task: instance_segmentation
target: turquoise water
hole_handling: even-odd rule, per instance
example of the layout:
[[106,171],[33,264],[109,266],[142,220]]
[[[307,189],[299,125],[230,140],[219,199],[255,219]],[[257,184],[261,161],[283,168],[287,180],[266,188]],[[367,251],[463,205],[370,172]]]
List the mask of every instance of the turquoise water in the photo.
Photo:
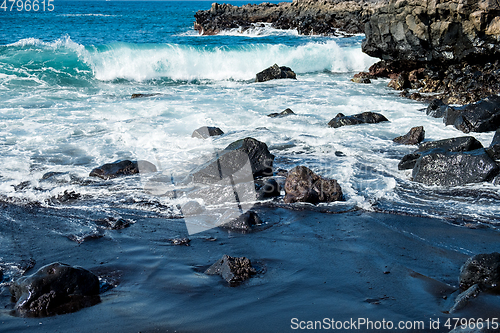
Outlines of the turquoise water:
[[[304,164],[325,176],[338,179],[348,202],[335,205],[446,218],[454,223],[470,220],[496,224],[500,211],[494,203],[498,195],[497,187],[490,185],[467,186],[457,195],[454,189],[430,189],[410,181],[410,173],[397,170],[398,159],[415,148],[395,145],[391,139],[406,133],[412,126],[424,125],[428,141],[463,135],[421,112],[425,104],[400,98],[382,79],[370,85],[360,85],[349,82],[353,74],[365,70],[377,60],[362,53],[360,49],[363,36],[343,37],[299,36],[295,30],[279,31],[265,24],[243,32],[238,29],[215,36],[199,36],[193,28],[194,14],[198,9],[210,9],[211,2],[106,2],[54,1],[54,11],[36,12],[0,11],[0,164],[0,195],[4,200],[53,205],[53,199],[65,191],[74,191],[89,199],[74,203],[93,209],[95,199],[112,203],[122,200],[154,201],[175,208],[177,201],[145,191],[149,180],[141,176],[140,181],[123,179],[99,187],[87,176],[94,167],[120,159],[144,159],[155,163],[162,173],[180,183],[198,165],[207,161],[215,150],[223,148],[233,141],[249,136],[265,142],[276,156],[276,167],[285,169]],[[372,110],[383,114],[392,122],[378,125],[333,129],[325,125],[338,113],[353,114]],[[254,83],[255,74],[275,63],[290,67],[297,73],[298,79]],[[227,134],[219,138],[204,141],[191,138],[193,129],[206,125],[219,127]],[[291,108],[297,115],[283,119],[270,119],[265,115]],[[42,176],[49,172],[60,172],[65,175],[58,182],[44,180]],[[131,99],[133,93],[157,94],[151,98]],[[489,144],[492,134],[475,135],[485,145]],[[336,157],[335,151],[342,151],[346,157]]]

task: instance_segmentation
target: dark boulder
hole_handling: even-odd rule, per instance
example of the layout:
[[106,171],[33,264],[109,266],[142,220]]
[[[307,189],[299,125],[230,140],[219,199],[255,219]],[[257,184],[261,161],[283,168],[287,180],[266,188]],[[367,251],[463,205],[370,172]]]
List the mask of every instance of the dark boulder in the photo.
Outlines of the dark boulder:
[[289,108],[288,108],[283,111],[279,113],[272,113],[268,115],[268,117],[275,118],[279,118],[294,114],[296,114]]
[[29,317],[42,317],[74,312],[86,307],[94,305],[100,302],[99,293],[99,280],[97,276],[90,272],[80,267],[74,267],[60,263],[53,263],[40,268],[37,272],[29,276],[21,278],[11,284],[10,291],[15,302],[15,311],[17,315]]
[[500,129],[498,129],[495,133],[495,134],[489,147],[486,149],[489,155],[495,160],[500,160]]
[[259,216],[255,212],[251,211],[246,211],[248,212],[238,214],[239,216],[233,219],[231,219],[227,222],[221,225],[221,227],[227,230],[243,232],[248,232],[254,227],[262,224],[263,223]]
[[444,117],[445,112],[448,106],[448,105],[443,102],[442,100],[438,99],[433,99],[429,105],[426,110],[426,114],[432,117],[436,118],[440,118]]
[[490,254],[479,254],[469,258],[461,268],[460,272],[459,283],[460,288],[462,291],[466,290],[476,284],[487,290],[496,291],[500,291],[500,253],[495,252]]
[[423,155],[417,160],[412,174],[414,181],[428,185],[451,186],[458,186],[486,181],[493,179],[499,173],[499,167],[483,148],[468,152],[454,152],[436,151]]
[[271,178],[268,178],[261,181],[257,181],[255,184],[257,193],[257,198],[260,200],[266,199],[274,197],[280,196],[280,187],[278,183],[275,179]]
[[344,114],[340,113],[328,123],[328,126],[335,128],[345,126],[361,124],[370,123],[378,123],[388,121],[386,117],[380,114],[372,112],[365,112],[349,116],[345,116]]
[[327,202],[340,201],[344,200],[342,190],[336,180],[332,179],[326,179],[316,174],[308,168],[304,166],[297,166],[288,173],[285,184],[285,194],[284,203],[305,202],[316,204],[320,202]]
[[106,164],[94,169],[90,172],[89,176],[94,177],[98,177],[106,180],[119,177],[124,176],[132,175],[140,173],[149,173],[157,171],[156,166],[151,163],[147,161],[141,160],[137,161],[123,160],[119,160],[112,163]]
[[276,64],[274,64],[274,65],[256,74],[256,78],[255,82],[263,82],[276,79],[286,79],[284,78],[296,79],[296,74],[288,67],[283,66],[281,67]]
[[469,104],[459,108],[448,107],[444,115],[444,123],[447,125],[452,125],[465,133],[474,132],[481,132],[496,131],[500,126],[500,96],[491,96],[473,104]]
[[395,138],[393,141],[400,144],[411,145],[415,145],[423,141],[425,137],[425,131],[422,125],[418,127],[413,127],[406,135]]
[[210,127],[204,126],[197,129],[192,133],[192,137],[195,138],[205,139],[210,137],[213,136],[219,136],[224,134],[224,133],[220,128],[216,127]]
[[420,144],[418,150],[410,154],[405,155],[402,159],[398,166],[399,170],[413,169],[417,160],[423,155],[428,154],[435,151],[454,152],[461,152],[472,151],[478,149],[483,148],[482,144],[472,136],[466,136],[464,137],[460,137],[440,140],[427,142]]
[[210,275],[220,275],[231,286],[236,286],[246,280],[250,278],[257,273],[256,269],[252,267],[251,263],[249,259],[245,257],[233,257],[225,255],[205,271],[205,274]]
[[133,220],[114,217],[110,217],[108,218],[100,219],[96,221],[96,224],[103,228],[103,229],[110,230],[119,230],[127,228],[131,225],[135,223]]
[[142,98],[152,97],[154,96],[161,95],[158,93],[143,94],[141,93],[136,93],[131,95],[131,99]]
[[490,142],[490,147],[497,146],[495,145],[500,145],[500,129],[497,129],[491,143]]
[[192,174],[192,180],[197,183],[213,184],[218,182],[231,176],[233,182],[249,181],[255,178],[266,176],[271,176],[273,173],[273,166],[274,156],[270,153],[266,144],[253,138],[245,138],[232,143],[226,147],[223,151],[218,154],[218,157],[200,168]]

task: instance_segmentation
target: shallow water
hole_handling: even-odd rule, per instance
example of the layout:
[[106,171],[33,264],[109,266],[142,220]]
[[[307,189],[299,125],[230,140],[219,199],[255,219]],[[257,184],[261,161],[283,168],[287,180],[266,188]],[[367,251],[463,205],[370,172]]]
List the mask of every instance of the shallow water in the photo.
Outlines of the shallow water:
[[[60,2],[53,13],[1,12],[0,41],[0,198],[3,203],[0,266],[8,268],[8,280],[22,275],[22,263],[34,257],[38,267],[56,261],[119,273],[121,284],[104,295],[102,304],[75,314],[41,320],[38,329],[48,331],[76,326],[85,332],[99,326],[104,331],[129,330],[234,331],[234,325],[243,324],[238,331],[255,331],[248,326],[260,317],[261,331],[286,331],[290,326],[290,316],[347,318],[357,314],[415,320],[441,316],[446,306],[428,291],[430,280],[412,278],[412,270],[443,284],[455,286],[460,265],[472,254],[495,251],[496,227],[500,217],[499,188],[488,183],[453,188],[430,187],[410,182],[411,172],[396,170],[399,159],[416,148],[394,144],[392,138],[405,134],[412,126],[424,126],[427,141],[462,136],[461,132],[425,115],[425,104],[399,97],[382,79],[363,86],[349,80],[378,60],[361,53],[362,35],[345,38],[300,36],[294,31],[277,31],[266,25],[240,33],[237,29],[218,36],[199,36],[191,29],[196,10],[210,8],[210,2]],[[250,136],[266,143],[275,157],[275,170],[305,165],[323,176],[338,179],[347,201],[313,207],[298,204],[302,211],[263,207],[264,230],[247,235],[229,234],[217,229],[194,235],[190,247],[171,247],[168,238],[189,236],[179,206],[190,198],[166,195],[173,190],[181,194],[190,187],[184,182],[189,173],[231,142]],[[267,271],[236,290],[225,286],[215,277],[203,276],[198,268],[211,264],[224,254],[246,256],[260,263]],[[159,173],[105,181],[87,176],[94,167],[121,159],[145,159],[157,165]],[[391,122],[334,129],[326,125],[339,112],[349,115],[367,111],[381,112]],[[137,222],[124,231],[106,231],[103,238],[75,243],[66,238],[71,234],[78,240],[97,232],[96,219],[121,216]],[[298,79],[254,83],[255,74],[275,63],[293,68]],[[39,320],[10,318],[5,310],[0,319],[8,330],[32,330]],[[206,141],[190,137],[196,127],[219,126],[226,134]],[[498,308],[497,299],[485,297],[462,315],[474,315],[478,309]],[[266,116],[290,108],[297,114],[280,119]],[[65,191],[81,194],[77,201],[60,200]],[[2,286],[2,305],[9,307],[7,281]],[[493,133],[473,135],[488,147]],[[221,207],[197,200],[216,216]],[[156,94],[152,97],[131,99],[134,93]],[[385,266],[395,267],[390,274],[382,274]],[[317,211],[348,212],[336,216]],[[396,300],[382,298],[394,291]],[[464,224],[487,229],[463,229]],[[364,299],[381,298],[380,305]],[[97,319],[95,324],[88,324],[88,315]],[[194,216],[189,222],[203,223]],[[368,281],[377,287],[365,288]]]

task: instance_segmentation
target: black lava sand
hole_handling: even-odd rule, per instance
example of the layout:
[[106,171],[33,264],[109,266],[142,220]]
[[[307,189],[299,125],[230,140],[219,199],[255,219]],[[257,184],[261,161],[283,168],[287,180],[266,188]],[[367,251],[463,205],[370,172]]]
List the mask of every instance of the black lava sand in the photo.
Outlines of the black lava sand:
[[[101,238],[85,240],[80,244],[66,237],[69,231],[76,232],[79,226],[96,219],[90,211],[69,207],[63,209],[32,207],[28,208],[3,204],[0,224],[1,264],[28,262],[32,257],[37,263],[27,274],[49,263],[57,261],[86,268],[94,272],[114,287],[101,294],[102,303],[75,313],[46,318],[20,318],[9,315],[12,305],[7,284],[8,272],[0,289],[0,332],[295,332],[293,321],[322,321],[326,318],[343,321],[362,318],[374,321],[423,321],[426,326],[422,332],[449,332],[444,323],[448,317],[494,318],[500,316],[500,296],[481,295],[457,313],[447,314],[453,303],[460,267],[470,255],[499,251],[499,233],[491,228],[471,229],[448,224],[442,220],[363,212],[333,214],[279,208],[259,207],[257,212],[266,224],[250,234],[230,233],[220,228],[190,236],[189,245],[174,245],[170,239],[188,236],[184,221],[180,219],[164,219],[161,214],[148,211],[117,211],[120,217],[136,221],[130,227],[120,230],[105,230]],[[207,276],[202,272],[225,254],[249,258],[257,269],[257,275],[236,287],[231,287],[219,276]],[[429,330],[429,319],[440,320],[440,329]],[[74,222],[74,229],[67,228]]]

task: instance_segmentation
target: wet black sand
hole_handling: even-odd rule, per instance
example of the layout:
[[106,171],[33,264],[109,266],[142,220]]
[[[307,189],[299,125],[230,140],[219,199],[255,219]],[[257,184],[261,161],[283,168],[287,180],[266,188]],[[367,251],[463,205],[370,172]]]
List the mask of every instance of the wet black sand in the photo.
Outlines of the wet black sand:
[[[124,230],[106,230],[103,237],[78,244],[64,236],[101,217],[98,213],[69,206],[62,209],[19,206],[3,204],[0,220],[1,264],[28,262],[30,258],[36,259],[36,265],[27,275],[44,265],[57,261],[90,269],[117,286],[101,294],[102,303],[75,313],[46,318],[19,318],[8,315],[12,305],[6,283],[2,284],[0,298],[0,332],[9,332],[291,332],[292,318],[315,321],[330,318],[345,321],[354,318],[393,321],[424,321],[427,333],[429,320],[441,318],[440,329],[432,332],[449,332],[443,322],[452,317],[493,318],[500,316],[500,296],[481,295],[462,310],[453,314],[446,314],[452,305],[460,267],[470,255],[499,251],[499,233],[491,228],[470,229],[449,224],[441,220],[360,211],[340,214],[321,213],[309,210],[290,210],[282,208],[260,207],[255,210],[267,224],[250,234],[231,233],[219,228],[191,236],[190,246],[173,245],[168,239],[188,236],[183,219],[166,219],[161,213],[122,209],[113,212],[123,218],[133,219],[136,223]],[[248,257],[260,269],[258,275],[237,287],[230,287],[218,276],[203,275],[204,270],[224,254]]]

